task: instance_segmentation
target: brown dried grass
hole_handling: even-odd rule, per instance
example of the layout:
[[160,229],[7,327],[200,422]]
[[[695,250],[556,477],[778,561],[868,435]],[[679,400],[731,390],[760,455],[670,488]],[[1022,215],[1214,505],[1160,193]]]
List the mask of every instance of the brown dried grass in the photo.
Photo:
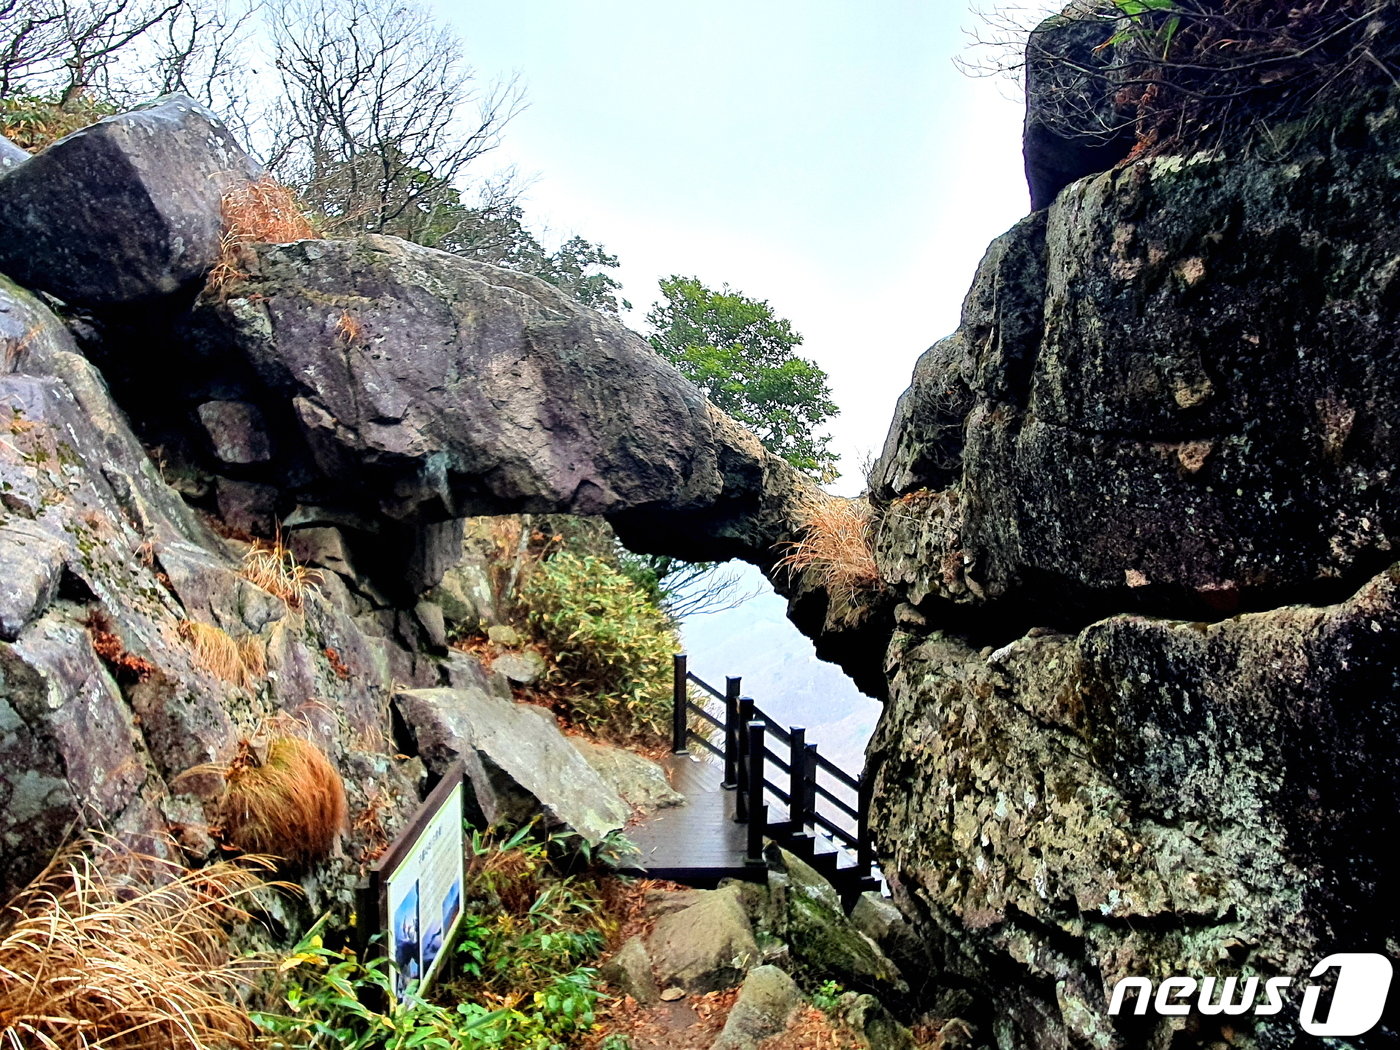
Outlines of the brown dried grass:
[[226,789],[221,805],[221,832],[227,844],[246,853],[267,855],[283,859],[294,869],[303,870],[330,855],[347,826],[348,808],[343,783],[333,764],[314,744],[295,736],[273,737],[262,750],[245,741],[234,760],[224,770]]
[[207,288],[216,292],[247,275],[239,268],[238,259],[242,246],[255,243],[285,243],[298,240],[317,239],[319,235],[301,209],[294,192],[267,175],[255,180],[240,182],[224,194],[222,202],[223,231],[219,257],[207,280]]
[[189,645],[195,663],[216,677],[241,688],[252,688],[266,675],[265,652],[257,637],[249,636],[236,640],[218,627],[191,620],[182,620],[178,627],[179,636]]
[[254,1046],[255,1029],[236,994],[264,964],[254,958],[230,958],[227,925],[248,920],[245,901],[262,886],[271,864],[261,857],[194,870],[158,858],[132,853],[109,841],[88,839],[62,849],[45,870],[0,913],[0,1048],[58,1050],[202,1050],[215,1047],[237,1050]]
[[871,544],[871,507],[867,500],[822,496],[807,501],[797,512],[801,533],[800,538],[782,545],[786,552],[777,563],[777,567],[787,569],[791,574],[811,573],[819,584],[829,592],[833,604],[854,605],[861,593],[877,586],[881,580]]
[[244,556],[242,574],[246,579],[282,600],[291,609],[300,610],[308,596],[319,593],[318,585],[322,580],[321,574],[298,563],[294,555],[282,542],[280,536],[272,541],[257,540]]
[[361,341],[363,337],[363,324],[357,316],[348,310],[343,310],[338,318],[334,329],[336,338],[346,347],[350,347]]
[[156,666],[145,658],[132,654],[126,650],[120,638],[114,631],[110,620],[101,610],[93,609],[83,621],[91,638],[95,653],[107,665],[118,682],[124,684],[147,681],[157,671]]

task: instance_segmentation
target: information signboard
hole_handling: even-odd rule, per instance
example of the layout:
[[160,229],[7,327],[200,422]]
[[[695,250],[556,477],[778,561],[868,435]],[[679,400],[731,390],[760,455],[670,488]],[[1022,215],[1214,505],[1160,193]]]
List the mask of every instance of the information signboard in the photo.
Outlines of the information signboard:
[[432,791],[403,833],[370,869],[370,886],[390,963],[394,996],[401,997],[412,982],[424,989],[433,978],[462,915],[464,879],[463,804],[463,766],[457,762]]

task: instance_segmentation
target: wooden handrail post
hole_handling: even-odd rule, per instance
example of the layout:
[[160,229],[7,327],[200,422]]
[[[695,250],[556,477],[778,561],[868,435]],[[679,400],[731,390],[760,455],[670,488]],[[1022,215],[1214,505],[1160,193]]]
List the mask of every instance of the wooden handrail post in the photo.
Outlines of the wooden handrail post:
[[674,654],[673,659],[673,727],[672,752],[677,755],[688,754],[687,743],[688,687],[687,679],[688,671],[686,654]]
[[738,704],[741,688],[741,677],[726,677],[724,722],[725,726],[724,757],[724,779],[721,787],[734,790],[738,785],[738,760],[740,725]]
[[806,839],[806,827],[810,819],[806,806],[808,789],[807,748],[805,740],[805,727],[791,726],[789,730],[790,736],[789,763],[789,800],[790,834],[794,840]]
[[749,748],[749,734],[746,728],[753,719],[754,701],[748,697],[740,697],[737,701],[736,752],[736,785],[738,789],[736,793],[735,820],[742,823],[749,819],[751,801],[749,794],[750,779],[749,774],[752,764]]
[[764,742],[765,722],[758,720],[746,721],[747,737],[748,778],[747,791],[749,795],[747,849],[746,863],[753,865],[763,864],[763,840],[766,834],[767,807],[764,801]]
[[870,810],[873,792],[873,777],[864,771],[858,776],[859,785],[857,809],[859,813],[858,826],[858,862],[862,875],[868,875],[874,863],[874,849],[870,829]]
[[807,745],[806,764],[807,775],[804,787],[804,812],[810,817],[815,816],[817,801],[818,744],[812,743]]

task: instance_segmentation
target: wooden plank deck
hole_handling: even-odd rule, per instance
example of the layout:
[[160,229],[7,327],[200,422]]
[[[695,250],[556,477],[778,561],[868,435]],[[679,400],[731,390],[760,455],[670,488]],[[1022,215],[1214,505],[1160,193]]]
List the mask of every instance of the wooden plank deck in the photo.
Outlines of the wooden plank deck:
[[712,885],[723,878],[732,877],[760,880],[766,878],[766,866],[745,863],[747,827],[733,820],[734,791],[722,789],[723,766],[684,755],[670,755],[661,762],[674,789],[687,797],[685,804],[660,810],[627,827],[625,834],[639,849],[639,860],[624,872],[647,877],[668,879],[698,886]]

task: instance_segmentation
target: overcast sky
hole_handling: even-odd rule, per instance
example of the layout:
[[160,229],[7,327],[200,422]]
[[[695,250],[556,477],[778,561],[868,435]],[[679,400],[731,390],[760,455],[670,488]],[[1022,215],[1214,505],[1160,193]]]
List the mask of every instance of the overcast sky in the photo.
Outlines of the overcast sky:
[[540,0],[464,5],[437,0],[440,13],[461,31],[471,61],[485,81],[518,73],[530,105],[509,127],[497,158],[536,178],[524,200],[528,218],[562,236],[576,232],[618,254],[632,325],[640,329],[660,277],[683,273],[766,300],[806,338],[801,351],[827,370],[841,414],[831,426],[846,475],[841,491],[858,491],[864,458],[880,450],[895,402],[920,352],[956,326],[960,302],[987,243],[1029,210],[1020,157],[1021,106],[1013,85],[1000,78],[970,78],[955,66],[979,20],[963,3],[878,0],[870,3],[776,0],[711,0],[704,5],[613,0],[593,4]]

